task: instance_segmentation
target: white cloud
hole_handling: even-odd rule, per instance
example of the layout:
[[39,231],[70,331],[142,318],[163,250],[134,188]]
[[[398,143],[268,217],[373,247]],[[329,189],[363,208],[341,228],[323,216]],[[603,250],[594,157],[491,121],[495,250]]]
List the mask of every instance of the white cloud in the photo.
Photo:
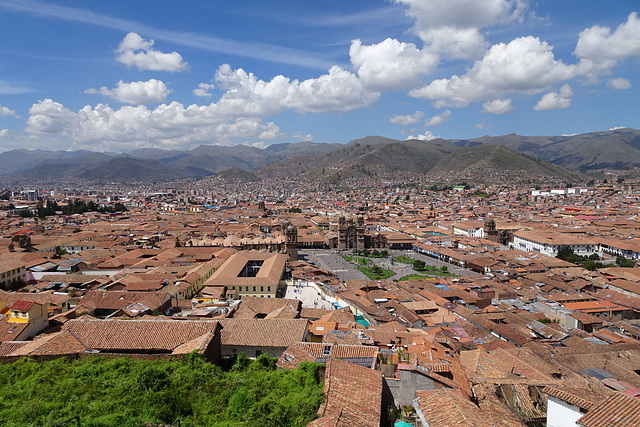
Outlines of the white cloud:
[[64,135],[68,124],[74,120],[76,116],[73,112],[67,109],[61,104],[50,99],[49,98],[32,105],[29,111],[30,116],[27,122],[27,132],[34,134],[59,134]]
[[485,27],[522,20],[528,9],[528,2],[524,0],[450,0],[446,1],[434,0],[394,0],[408,7],[406,14],[415,19],[415,24],[412,30],[418,36],[434,51],[452,58],[476,58],[482,55],[487,46],[487,42],[479,30]]
[[494,127],[493,125],[487,125],[483,123],[477,123],[475,126],[477,130],[483,130],[490,129]]
[[188,70],[188,66],[183,60],[182,56],[177,52],[165,53],[153,49],[154,40],[145,40],[138,34],[134,32],[129,32],[121,42],[117,50],[118,55],[116,60],[130,67],[135,66],[140,70],[153,70],[158,71],[181,72]]
[[215,88],[215,84],[199,83],[198,88],[194,89],[192,93],[196,96],[201,97],[210,97],[213,95],[209,92]]
[[614,126],[616,127],[609,128],[609,131],[619,130],[623,129],[627,129],[627,127],[625,126]]
[[165,148],[184,148],[204,143],[216,143],[226,145],[232,145],[251,140],[271,140],[282,136],[279,127],[271,122],[263,122],[254,118],[229,118],[219,112],[216,103],[205,106],[191,105],[187,107],[177,102],[162,104],[151,110],[144,105],[132,106],[124,106],[117,110],[101,103],[94,107],[86,106],[76,113],[67,109],[61,104],[48,99],[31,106],[26,131],[35,136],[56,138],[61,136],[66,143],[70,138],[73,142],[72,148],[84,147],[99,150],[129,150],[134,148],[153,146]]
[[507,44],[502,43],[494,45],[487,51],[482,60],[476,61],[466,74],[460,76],[454,75],[449,79],[434,80],[428,85],[410,92],[410,96],[437,101],[433,104],[439,106],[463,107],[472,102],[482,102],[498,98],[510,93],[525,94],[529,95],[538,93],[558,82],[574,77],[578,71],[574,65],[566,65],[555,59],[551,46],[535,37],[528,36],[515,39]]
[[418,49],[415,44],[400,42],[394,39],[388,38],[382,42],[372,45],[362,45],[361,40],[353,40],[349,51],[351,62],[356,70],[360,79],[365,86],[373,90],[401,90],[419,86],[421,82],[420,76],[431,73],[439,61],[438,56],[427,51]]
[[587,83],[596,83],[600,75],[610,74],[612,69],[621,61],[634,57],[640,56],[640,20],[636,12],[632,12],[626,22],[622,24],[612,33],[609,27],[594,26],[581,31],[574,53],[580,60],[579,66],[582,74],[588,78]]
[[0,129],[0,138],[5,138],[9,136],[9,129]]
[[574,54],[580,58],[590,59],[595,61],[610,60],[618,61],[627,59],[634,56],[640,56],[640,20],[637,13],[633,12],[629,16],[626,22],[622,24],[612,33],[610,27],[601,27],[597,25],[584,30],[580,33]]
[[[261,80],[241,69],[233,70],[226,64],[220,67],[215,75],[216,86],[225,91],[218,101],[207,105],[192,104],[187,107],[176,101],[150,109],[143,105],[125,106],[115,110],[107,105],[99,104],[94,107],[87,105],[76,113],[49,99],[34,104],[31,108],[26,130],[32,137],[74,140],[74,146],[92,145],[98,150],[154,146],[170,148],[206,143],[230,144],[271,140],[284,136],[279,127],[271,122],[263,122],[263,118],[288,110],[317,113],[339,113],[369,106],[378,100],[380,93],[367,91],[355,75],[337,66],[332,67],[327,74],[300,82],[280,75],[267,82]],[[128,102],[156,99],[166,95],[166,87],[161,81],[149,86],[148,81],[135,86],[123,83],[114,89],[89,89],[89,93],[100,93]],[[158,90],[144,90],[150,87]]]
[[552,92],[544,95],[538,103],[534,106],[534,110],[539,111],[551,110],[560,109],[565,109],[570,107],[571,102],[571,98],[573,95],[573,90],[569,85],[565,84],[560,89],[558,92]]
[[216,73],[215,79],[219,86],[226,91],[217,104],[228,113],[244,116],[268,116],[290,109],[303,113],[336,113],[349,111],[370,106],[379,99],[380,93],[366,90],[357,76],[337,66],[330,67],[329,73],[314,79],[309,79],[301,82],[278,75],[268,82],[257,79],[253,73],[246,73],[243,69],[232,70],[228,64],[223,64]]
[[[104,144],[110,148],[135,143],[139,146],[157,146],[170,147],[214,142],[233,143],[239,140],[271,140],[282,136],[280,129],[273,122],[263,123],[262,118],[291,109],[301,112],[343,112],[370,105],[378,99],[379,94],[366,91],[356,76],[338,67],[332,67],[328,74],[300,82],[278,75],[268,82],[257,79],[254,75],[241,69],[233,70],[227,65],[222,65],[215,76],[217,84],[226,91],[216,103],[201,106],[196,104],[185,107],[177,102],[162,104],[151,110],[142,105],[125,107],[115,110],[107,105],[99,104],[94,108],[87,106],[75,113],[67,109],[61,104],[48,99],[32,106],[27,126],[27,132],[33,135],[54,135],[72,138],[78,144]],[[103,88],[89,91],[105,94],[125,102],[156,100],[166,95],[166,87],[161,81],[152,86],[137,81],[141,85],[120,84],[114,89]]]
[[394,115],[389,118],[389,123],[393,124],[397,124],[403,126],[410,126],[419,122],[423,118],[424,114],[422,111],[416,111],[415,113],[408,115]]
[[167,87],[164,82],[154,79],[153,80],[124,83],[121,79],[118,83],[116,88],[110,90],[106,87],[102,87],[96,90],[92,88],[85,90],[85,93],[92,94],[100,94],[109,97],[122,103],[132,104],[136,105],[163,102],[171,91]]
[[505,114],[509,113],[513,111],[513,107],[510,99],[497,99],[483,103],[482,107],[482,112],[492,114],[498,115]]
[[292,137],[298,140],[303,141],[313,141],[314,138],[312,134],[304,134],[300,132],[297,133],[292,135]]
[[437,115],[427,119],[425,122],[425,126],[438,126],[442,123],[448,120],[450,120],[451,116],[451,111],[449,110],[445,110],[445,111]]
[[9,107],[1,106],[0,104],[0,117],[9,117],[20,118],[15,112],[15,111],[8,108]]
[[424,141],[432,140],[440,137],[434,136],[432,132],[428,130],[426,130],[424,134],[418,134],[417,136],[411,135],[406,138],[406,140],[410,140],[414,139]]
[[628,79],[622,78],[612,78],[607,81],[607,85],[612,88],[618,90],[626,90],[631,88],[632,86]]

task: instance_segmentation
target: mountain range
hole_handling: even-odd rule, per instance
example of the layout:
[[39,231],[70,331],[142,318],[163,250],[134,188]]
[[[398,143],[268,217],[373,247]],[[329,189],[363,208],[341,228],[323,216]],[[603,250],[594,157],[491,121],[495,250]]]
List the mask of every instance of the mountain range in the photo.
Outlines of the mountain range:
[[624,128],[607,131],[565,136],[522,136],[514,134],[465,140],[398,140],[375,136],[358,139],[345,144],[304,142],[271,145],[263,149],[242,145],[231,146],[202,145],[191,150],[166,150],[150,148],[140,149],[124,154],[85,151],[52,151],[19,149],[0,153],[0,176],[31,180],[68,179],[80,179],[92,181],[132,181],[177,179],[210,176],[226,171],[222,176],[228,180],[251,180],[263,178],[290,177],[333,180],[342,178],[384,176],[391,174],[416,174],[438,176],[454,173],[463,174],[481,170],[523,171],[531,175],[543,175],[571,179],[578,172],[607,168],[627,168],[640,167],[640,130]]

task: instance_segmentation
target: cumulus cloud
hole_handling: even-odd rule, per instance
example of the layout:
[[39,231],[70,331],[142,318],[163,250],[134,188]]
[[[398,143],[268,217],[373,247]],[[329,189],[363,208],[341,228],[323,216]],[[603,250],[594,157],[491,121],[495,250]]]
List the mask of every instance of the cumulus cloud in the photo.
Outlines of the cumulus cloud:
[[424,134],[418,134],[417,136],[411,135],[406,138],[406,140],[412,140],[414,139],[424,141],[432,140],[440,137],[434,136],[432,132],[428,130],[426,130]]
[[441,113],[437,115],[427,119],[425,122],[425,126],[437,126],[451,118],[451,112],[450,110],[446,110]]
[[209,92],[215,88],[215,84],[199,83],[198,88],[194,89],[192,93],[196,96],[201,97],[210,97],[213,95]]
[[578,58],[583,58],[600,61],[605,60],[624,60],[634,56],[640,56],[640,20],[637,13],[633,12],[629,16],[626,22],[622,24],[612,33],[610,27],[602,27],[597,25],[581,31],[574,53]]
[[380,93],[367,90],[357,76],[337,66],[330,67],[329,73],[313,79],[309,79],[301,82],[279,75],[268,82],[259,79],[252,73],[247,73],[242,69],[232,70],[228,64],[223,64],[215,74],[215,79],[219,86],[226,91],[217,104],[226,111],[237,115],[262,116],[272,115],[290,109],[303,113],[336,113],[349,111],[370,106],[379,99]]
[[538,103],[534,106],[534,110],[539,111],[551,110],[560,109],[565,109],[570,107],[571,102],[571,98],[573,95],[573,90],[569,85],[565,84],[560,89],[558,92],[552,92],[544,95]]
[[61,104],[50,99],[46,99],[31,106],[29,112],[30,116],[27,122],[27,132],[34,134],[64,134],[68,125],[75,119],[76,115]]
[[482,107],[482,112],[485,113],[500,115],[509,113],[513,111],[513,107],[510,99],[495,99],[497,100],[490,101],[483,103]]
[[0,104],[0,117],[9,117],[20,118],[16,113],[15,111],[8,108],[9,107],[1,106]]
[[218,143],[224,145],[231,145],[249,140],[269,140],[283,136],[279,127],[272,122],[265,123],[259,120],[250,118],[238,118],[230,119],[219,113],[216,103],[205,106],[191,105],[187,107],[177,102],[162,104],[151,110],[144,105],[132,106],[124,106],[116,110],[104,104],[99,104],[94,107],[86,106],[77,112],[73,112],[51,99],[44,99],[31,107],[26,131],[35,136],[63,137],[74,141],[73,148],[90,146],[97,150],[112,150],[151,146],[170,148],[181,148],[203,143]]
[[535,37],[528,36],[515,39],[508,44],[502,43],[494,45],[488,50],[482,59],[478,61],[462,76],[453,75],[450,79],[438,79],[419,89],[412,90],[409,94],[413,97],[437,101],[433,104],[439,106],[463,107],[472,102],[482,102],[502,97],[508,93],[513,93],[531,95],[542,91],[556,83],[574,77],[577,73],[576,67],[555,59],[551,46]]
[[403,126],[410,126],[417,123],[423,119],[424,113],[421,111],[416,111],[415,113],[408,115],[394,115],[389,118],[389,123],[393,124],[397,124]]
[[[226,64],[219,68],[215,75],[216,86],[226,91],[217,102],[206,105],[193,104],[186,107],[178,102],[163,104],[151,109],[143,105],[124,106],[116,110],[107,105],[86,106],[77,112],[70,111],[61,104],[47,98],[31,107],[26,131],[33,136],[63,137],[75,141],[76,146],[93,145],[95,150],[155,146],[170,148],[206,143],[230,144],[272,140],[283,136],[279,127],[272,122],[264,122],[263,118],[288,110],[317,113],[338,113],[368,106],[378,100],[380,93],[367,91],[356,76],[337,66],[332,67],[327,74],[300,82],[279,75],[267,82],[260,80],[256,76],[241,69],[234,70]],[[102,93],[119,99],[133,101],[155,92],[134,92],[129,98],[125,97],[126,91],[116,92],[121,87],[132,88],[123,84],[114,89],[89,90],[94,93]]]
[[100,94],[109,97],[122,103],[132,104],[136,105],[163,102],[171,91],[167,87],[164,82],[154,79],[153,80],[124,83],[121,79],[118,83],[116,88],[110,89],[103,87],[97,89],[91,88],[84,91],[88,94]]
[[400,90],[412,88],[421,85],[420,76],[431,73],[439,61],[438,56],[428,51],[418,49],[415,44],[400,42],[394,39],[388,38],[382,42],[372,45],[362,45],[361,40],[353,40],[349,52],[352,64],[364,86],[373,90]]
[[487,43],[484,37],[480,32],[481,28],[522,20],[528,10],[528,2],[524,0],[485,0],[480,2],[476,0],[451,0],[447,1],[431,0],[394,0],[407,6],[406,14],[415,20],[415,24],[412,30],[418,36],[434,51],[451,58],[477,58],[485,51]]
[[629,58],[640,56],[640,20],[637,13],[633,12],[629,16],[626,22],[622,24],[612,33],[609,27],[594,26],[581,31],[574,53],[580,60],[581,74],[585,75],[588,79],[587,83],[596,83],[599,76],[609,74],[618,63]]
[[183,60],[182,56],[177,52],[165,53],[153,49],[154,40],[145,40],[138,34],[134,32],[129,32],[121,42],[116,52],[118,53],[116,60],[130,67],[134,66],[141,70],[149,70],[175,72],[183,72],[188,70],[188,65]]
[[628,79],[622,78],[612,78],[607,81],[607,85],[612,88],[618,90],[626,90],[632,88],[631,84]]

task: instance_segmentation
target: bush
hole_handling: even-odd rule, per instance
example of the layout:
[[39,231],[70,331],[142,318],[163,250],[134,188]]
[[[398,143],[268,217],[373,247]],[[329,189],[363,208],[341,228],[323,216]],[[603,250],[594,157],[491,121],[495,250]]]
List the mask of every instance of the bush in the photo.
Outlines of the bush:
[[0,386],[0,415],[5,426],[53,425],[75,416],[80,418],[82,425],[101,426],[142,426],[146,423],[169,424],[179,417],[183,426],[218,425],[272,426],[302,426],[313,420],[323,397],[323,382],[317,378],[320,365],[302,362],[297,370],[276,370],[275,360],[267,355],[261,355],[253,361],[239,354],[232,369],[227,371],[205,361],[201,355],[193,353],[183,359],[132,360],[126,357],[110,358],[98,356],[71,361],[65,358],[43,362],[26,359],[0,365],[0,375],[4,380]]

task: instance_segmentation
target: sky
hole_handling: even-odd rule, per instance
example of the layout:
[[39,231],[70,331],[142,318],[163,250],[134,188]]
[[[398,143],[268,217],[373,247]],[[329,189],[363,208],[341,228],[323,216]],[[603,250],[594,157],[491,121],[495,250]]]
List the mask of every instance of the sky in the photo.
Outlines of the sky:
[[300,0],[211,2],[206,0],[66,1],[0,0],[0,152],[17,148],[122,152],[149,147],[183,151],[203,144],[267,146],[276,143],[304,141],[342,143],[374,134],[396,139],[467,139],[488,135],[570,135],[623,127],[640,128],[640,19],[638,2],[623,0],[446,0]]

